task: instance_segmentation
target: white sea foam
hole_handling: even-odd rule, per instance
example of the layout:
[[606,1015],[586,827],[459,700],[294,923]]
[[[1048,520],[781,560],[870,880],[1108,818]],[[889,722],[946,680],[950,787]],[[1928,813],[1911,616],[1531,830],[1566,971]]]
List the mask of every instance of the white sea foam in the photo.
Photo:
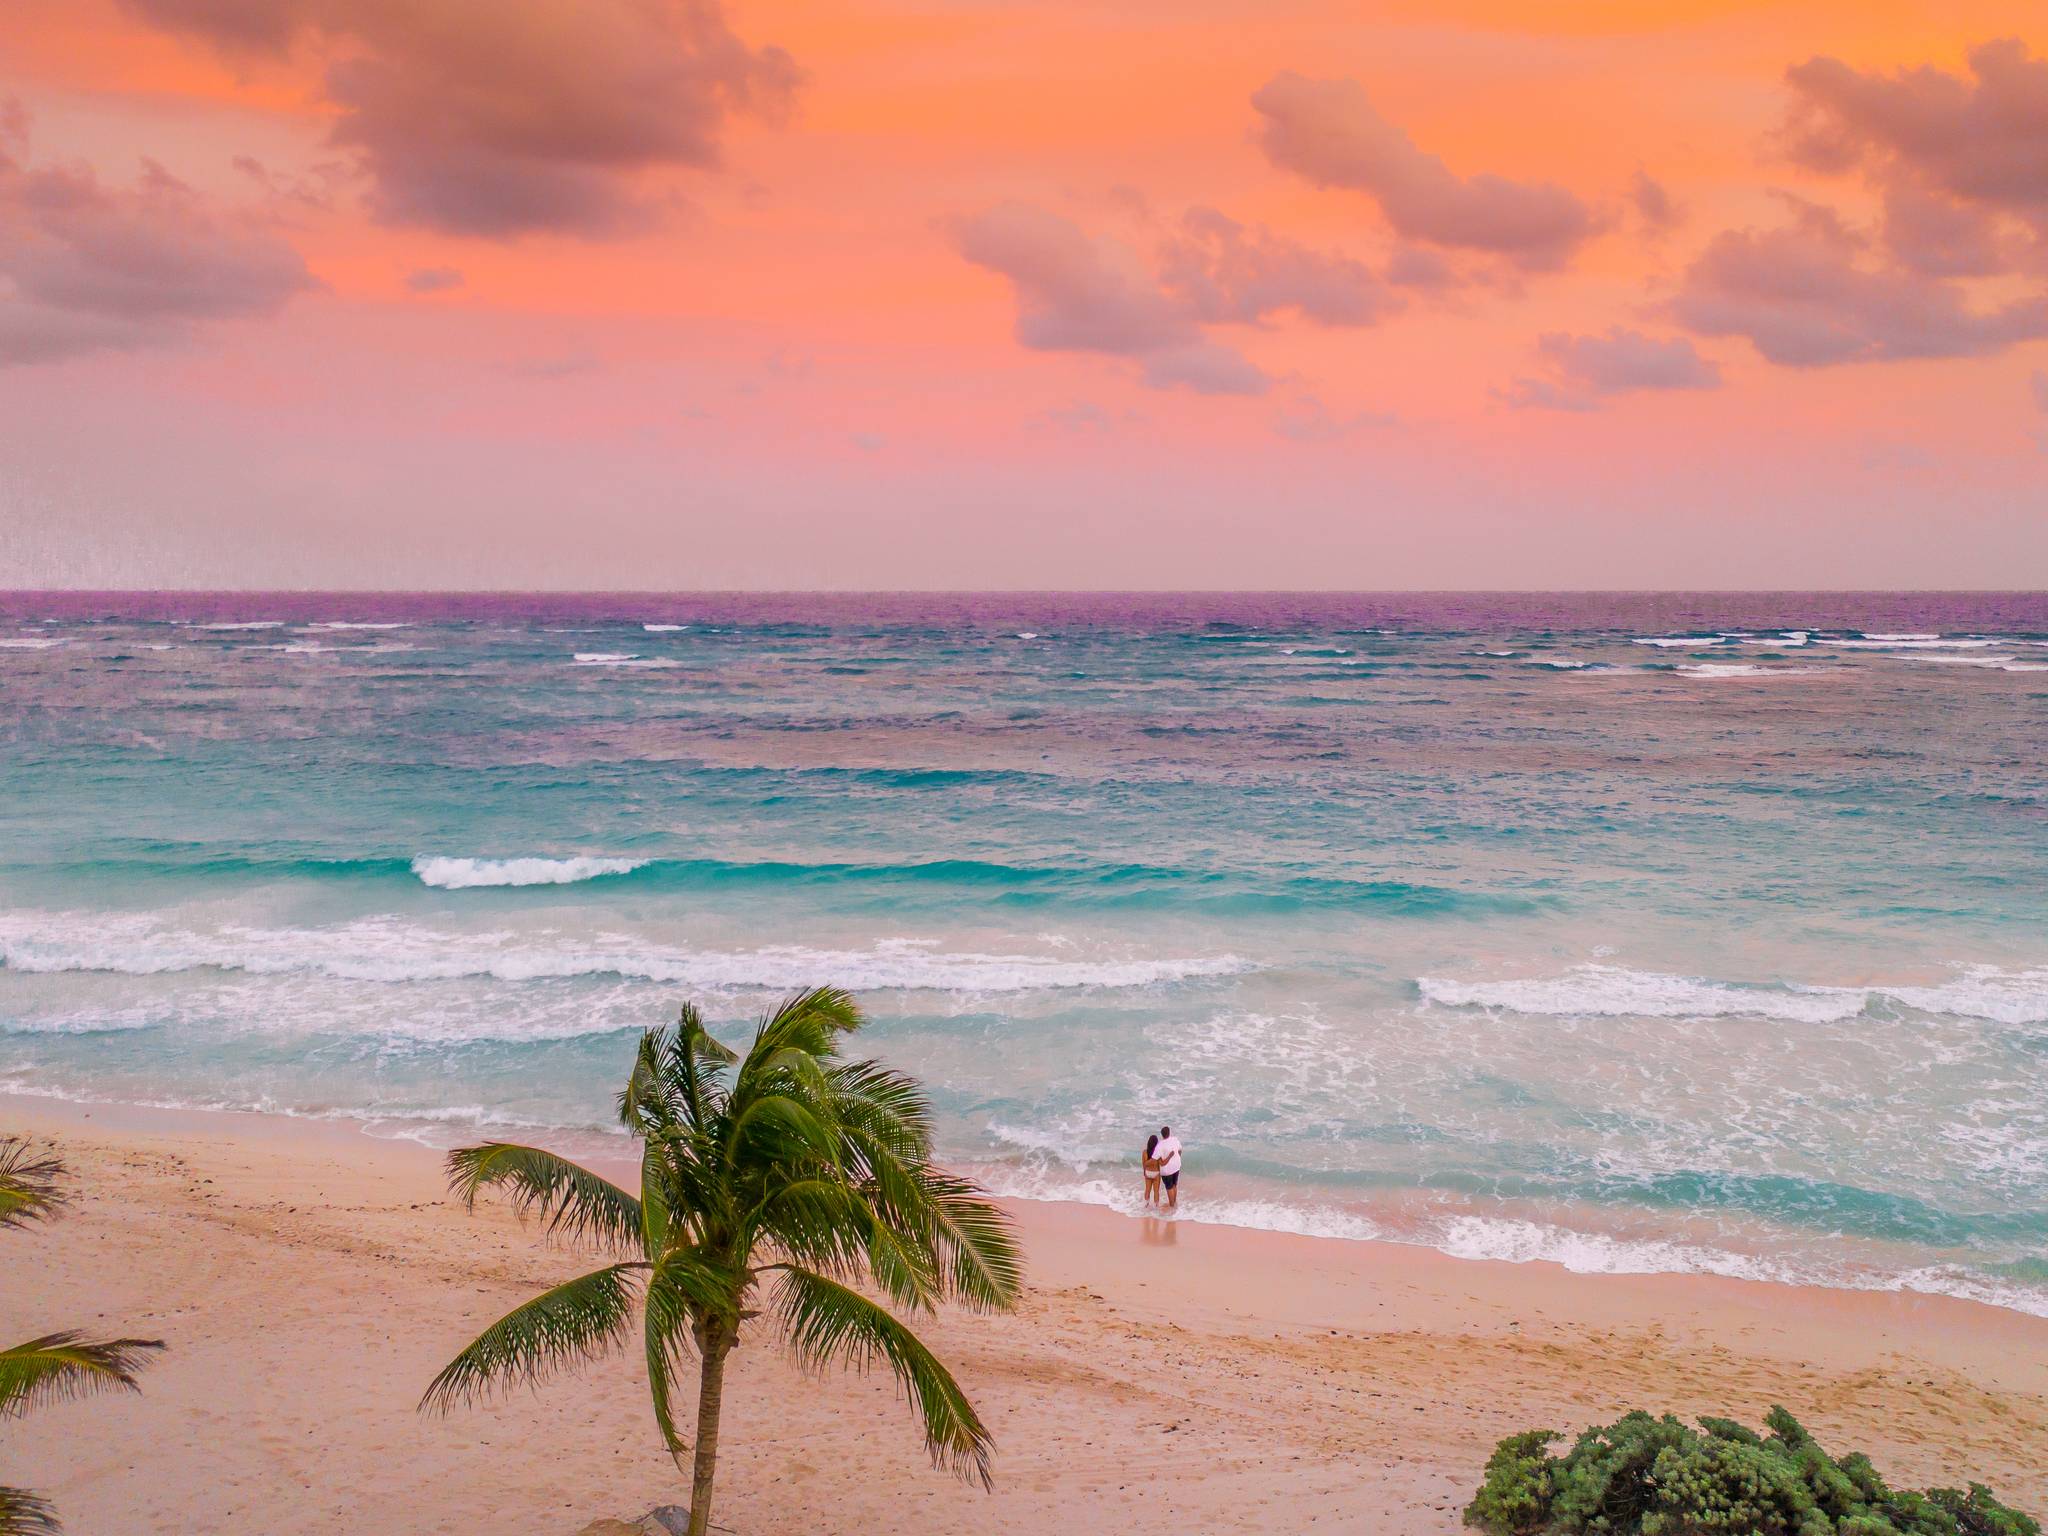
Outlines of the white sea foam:
[[322,621],[313,623],[309,627],[316,630],[331,631],[379,631],[405,629],[411,627],[410,623],[397,621],[383,622],[355,621]]
[[62,638],[0,638],[0,649],[41,650],[59,647],[66,643]]
[[1024,631],[1026,632],[1016,632],[1015,638],[1026,640],[1039,638],[1039,632]]
[[1594,665],[1584,660],[1566,657],[1533,657],[1527,659],[1525,664],[1536,665],[1565,670],[1574,670],[1585,669]]
[[1617,1274],[1699,1273],[1763,1282],[1885,1292],[1901,1291],[1959,1297],[2035,1315],[2048,1317],[2048,1293],[2027,1286],[2003,1284],[1953,1265],[1928,1266],[1895,1274],[1822,1261],[1804,1263],[1684,1242],[1589,1232],[1519,1218],[1472,1214],[1443,1216],[1415,1226],[1390,1227],[1359,1211],[1308,1200],[1211,1197],[1185,1187],[1182,1204],[1172,1217],[1145,1207],[1132,1177],[1090,1177],[1058,1169],[1041,1157],[1022,1162],[981,1165],[971,1170],[984,1187],[1003,1198],[1096,1205],[1128,1216],[1356,1241],[1388,1241],[1434,1249],[1457,1259],[1515,1263],[1548,1262],[1578,1273]]
[[1894,642],[1905,641],[1934,641],[1942,639],[1940,632],[1878,632],[1862,631],[1862,637],[1869,640]]
[[447,889],[570,884],[604,876],[625,874],[645,866],[647,860],[583,856],[562,858],[526,857],[500,859],[424,856],[413,859],[411,869],[426,885]]
[[1718,636],[1706,637],[1637,637],[1632,640],[1632,644],[1670,648],[1703,648],[1719,646],[1723,643],[1723,637]]
[[656,623],[643,623],[642,630],[649,633],[672,633],[686,631],[691,627],[686,624]]
[[1998,642],[1982,638],[1958,638],[1950,639],[1917,636],[1907,638],[1883,639],[1874,637],[1856,638],[1824,638],[1816,643],[1832,647],[1889,651],[1896,650],[1936,649],[1941,650],[1987,648]]
[[264,620],[262,621],[245,621],[204,623],[196,626],[201,629],[211,631],[249,631],[275,629],[284,627],[284,620]]
[[1902,659],[1918,663],[1959,665],[2014,673],[2048,671],[2048,663],[2021,660],[2009,654],[1955,656],[1947,655],[1916,654]]
[[573,666],[624,669],[665,669],[677,667],[681,664],[669,658],[646,658],[633,653],[574,653]]
[[1780,643],[1797,646],[1809,643],[1810,632],[1806,630],[1790,630],[1781,632]]
[[1952,980],[1933,985],[1875,984],[1856,986],[1787,984],[1752,985],[1639,971],[1610,965],[1587,964],[1555,977],[1476,982],[1424,977],[1416,983],[1425,1001],[1445,1006],[1485,1008],[1542,1017],[1763,1018],[1810,1024],[1830,1023],[1857,1016],[1878,1000],[1931,1014],[1981,1019],[2015,1026],[2048,1023],[2048,969],[2007,970],[1990,966],[1960,967]]
[[1732,663],[1704,663],[1678,666],[1675,670],[1681,674],[1706,678],[1773,677],[1811,675],[1820,669],[1804,667]]
[[1069,959],[1037,955],[946,951],[912,941],[886,940],[856,951],[786,945],[747,950],[692,949],[648,943],[623,934],[598,933],[577,941],[555,933],[451,932],[391,918],[364,919],[329,927],[277,929],[232,925],[209,930],[166,927],[139,915],[0,912],[0,965],[24,973],[98,972],[128,975],[159,975],[209,969],[266,976],[313,974],[353,981],[403,983],[475,978],[514,982],[614,977],[712,990],[791,990],[828,980],[856,991],[925,990],[980,995],[1056,989],[1144,987],[1248,972],[1255,964],[1230,954],[1184,958],[1120,957]]

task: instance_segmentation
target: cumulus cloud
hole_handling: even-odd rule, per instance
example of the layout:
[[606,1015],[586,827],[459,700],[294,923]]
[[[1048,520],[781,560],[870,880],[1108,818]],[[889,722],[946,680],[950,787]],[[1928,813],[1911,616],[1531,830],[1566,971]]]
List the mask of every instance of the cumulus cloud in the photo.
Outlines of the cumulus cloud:
[[775,115],[788,103],[799,76],[792,59],[778,47],[750,48],[735,36],[714,0],[126,0],[127,7],[165,29],[196,35],[237,56],[283,55],[310,45],[326,59],[322,89],[337,112],[332,141],[355,154],[370,178],[372,209],[385,222],[493,238],[543,231],[599,238],[631,233],[658,218],[661,204],[644,189],[642,173],[666,167],[711,168],[719,165],[724,131],[734,114]]
[[2021,40],[2005,39],[1982,44],[1968,54],[1969,79],[1927,66],[1886,74],[1860,71],[1833,57],[1816,57],[1787,71],[1795,99],[1785,136],[1789,154],[1810,169],[1834,174],[1859,166],[1913,177],[1927,187],[1969,202],[2018,214],[2048,235],[2048,59],[2035,59]]
[[1294,310],[1307,319],[1330,326],[1363,326],[1375,323],[1400,305],[1386,283],[1363,263],[1344,255],[1321,252],[1260,228],[1251,230],[1211,208],[1199,207],[1189,211],[1161,254],[1161,281],[1202,321],[1258,323],[1281,311]]
[[959,250],[968,261],[1009,278],[1017,300],[1016,339],[1034,350],[1098,353],[1137,360],[1146,382],[1156,387],[1185,387],[1202,393],[1261,394],[1271,381],[1242,355],[1204,335],[1194,313],[1163,290],[1126,250],[1094,240],[1069,220],[1032,206],[1005,204],[959,222],[954,232]]
[[30,168],[0,151],[0,273],[12,283],[13,298],[0,302],[0,365],[53,361],[91,351],[178,344],[208,323],[273,314],[295,294],[317,286],[296,251],[270,228],[222,213],[154,162],[145,161],[142,177],[132,189],[104,186],[89,167]]
[[1556,184],[1517,182],[1489,173],[1460,177],[1377,111],[1362,86],[1351,80],[1318,80],[1283,71],[1252,95],[1252,104],[1261,116],[1260,142],[1269,160],[1320,185],[1360,191],[1373,199],[1396,232],[1408,240],[1488,253],[1531,271],[1559,268],[1597,231],[1598,221],[1580,198]]
[[1884,241],[1895,258],[1908,269],[1928,276],[1947,277],[1994,275],[2005,270],[2010,262],[2002,250],[1996,220],[1982,208],[1930,193],[1908,183],[1896,183],[1885,190],[1883,226]]
[[1518,379],[1502,397],[1515,407],[1582,411],[1596,409],[1610,397],[1641,391],[1704,390],[1718,388],[1722,381],[1719,364],[1699,354],[1689,339],[1678,337],[1661,339],[1616,326],[1601,335],[1546,334],[1539,339],[1537,351],[1550,376]]
[[[1147,385],[1213,394],[1264,394],[1274,381],[1233,347],[1209,334],[1208,326],[1265,325],[1284,315],[1331,328],[1371,326],[1403,306],[1393,277],[1343,253],[1320,251],[1261,227],[1249,227],[1210,207],[1195,207],[1166,228],[1150,266],[1123,244],[1096,240],[1067,218],[1014,202],[957,222],[952,233],[963,257],[1011,279],[1017,302],[1016,338],[1037,350],[1089,352],[1136,359]],[[1417,285],[1434,280],[1434,273],[1411,268],[1406,280]],[[1135,210],[1156,231],[1159,223],[1148,207]]]
[[2034,296],[1988,307],[1976,307],[1960,284],[1871,259],[1868,242],[1825,208],[1800,202],[1791,224],[1776,229],[1727,231],[1714,238],[1686,272],[1672,308],[1680,322],[1699,335],[1746,337],[1768,361],[1789,366],[1814,367],[1860,361],[1989,355],[2048,332],[2048,297]]

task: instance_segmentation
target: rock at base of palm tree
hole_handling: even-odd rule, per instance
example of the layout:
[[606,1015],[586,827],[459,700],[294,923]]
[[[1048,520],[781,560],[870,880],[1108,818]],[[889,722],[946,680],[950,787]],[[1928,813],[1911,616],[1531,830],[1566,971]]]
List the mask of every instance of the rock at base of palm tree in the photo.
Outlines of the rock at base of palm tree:
[[684,1536],[689,1522],[689,1510],[682,1506],[669,1504],[656,1507],[637,1520],[629,1522],[606,1518],[591,1521],[577,1532],[575,1536]]

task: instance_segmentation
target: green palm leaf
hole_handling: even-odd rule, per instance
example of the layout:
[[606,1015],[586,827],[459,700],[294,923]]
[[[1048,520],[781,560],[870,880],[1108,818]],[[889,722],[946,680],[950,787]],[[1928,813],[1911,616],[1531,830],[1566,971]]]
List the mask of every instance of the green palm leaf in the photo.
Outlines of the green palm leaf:
[[815,1272],[792,1266],[782,1270],[777,1301],[777,1315],[798,1358],[818,1369],[834,1363],[862,1371],[885,1361],[923,1418],[927,1448],[935,1461],[986,1487],[992,1486],[992,1439],[954,1378],[921,1341],[891,1314],[856,1291]]
[[0,1351],[0,1418],[20,1416],[36,1408],[115,1390],[139,1390],[136,1379],[151,1353],[165,1348],[161,1340],[122,1339],[104,1342],[84,1342],[76,1332],[58,1332]]
[[[661,1443],[678,1460],[692,1451],[691,1536],[707,1531],[728,1357],[758,1316],[756,1289],[773,1284],[770,1316],[800,1360],[811,1366],[888,1364],[918,1409],[934,1459],[988,1485],[991,1439],[954,1378],[905,1324],[859,1288],[873,1289],[896,1307],[925,1312],[950,1295],[979,1310],[1013,1307],[1022,1288],[1022,1261],[1011,1225],[974,1185],[933,1165],[930,1107],[916,1081],[874,1062],[841,1060],[840,1044],[863,1020],[848,994],[827,988],[795,994],[762,1019],[743,1059],[712,1038],[694,1007],[638,1039],[617,1107],[622,1125],[641,1141],[639,1199],[543,1149],[494,1143],[450,1154],[451,1184],[468,1205],[488,1186],[503,1186],[520,1209],[539,1209],[551,1233],[601,1240],[640,1257],[549,1291],[489,1328],[429,1386],[422,1408],[471,1399],[505,1379],[531,1380],[607,1352],[627,1338],[639,1299],[642,1359]],[[678,1375],[693,1352],[699,1368],[695,1446],[686,1445],[676,1420]]]
[[538,1383],[563,1369],[597,1359],[623,1343],[630,1329],[636,1278],[646,1265],[632,1262],[596,1271],[562,1284],[510,1312],[488,1328],[438,1374],[423,1396],[420,1407],[447,1410],[459,1401],[475,1401],[508,1382]]
[[50,1536],[62,1530],[53,1509],[48,1501],[26,1490],[0,1486],[0,1536]]
[[52,1216],[67,1201],[59,1182],[65,1172],[62,1160],[52,1152],[38,1149],[23,1137],[0,1138],[0,1229],[23,1226]]
[[594,1241],[632,1253],[641,1250],[642,1217],[639,1202],[605,1179],[556,1154],[528,1146],[493,1142],[451,1152],[446,1161],[451,1190],[470,1208],[484,1187],[503,1186],[510,1190],[516,1211],[538,1210],[550,1235]]

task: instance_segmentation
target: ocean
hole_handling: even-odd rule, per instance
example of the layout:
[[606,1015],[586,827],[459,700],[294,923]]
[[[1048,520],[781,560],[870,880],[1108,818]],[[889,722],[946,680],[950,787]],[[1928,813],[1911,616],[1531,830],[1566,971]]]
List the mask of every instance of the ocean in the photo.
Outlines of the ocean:
[[872,1021],[860,1045],[929,1085],[946,1156],[1004,1194],[1136,1208],[1143,1136],[1168,1121],[1188,1146],[1182,1219],[1423,1244],[1459,1255],[1949,1293],[2048,1316],[2048,598],[2040,594],[1519,595],[352,595],[0,594],[0,1092],[340,1119],[443,1146],[488,1136],[615,1151],[610,1107],[636,1035],[693,999],[728,1040],[786,991],[828,982],[856,991]]

